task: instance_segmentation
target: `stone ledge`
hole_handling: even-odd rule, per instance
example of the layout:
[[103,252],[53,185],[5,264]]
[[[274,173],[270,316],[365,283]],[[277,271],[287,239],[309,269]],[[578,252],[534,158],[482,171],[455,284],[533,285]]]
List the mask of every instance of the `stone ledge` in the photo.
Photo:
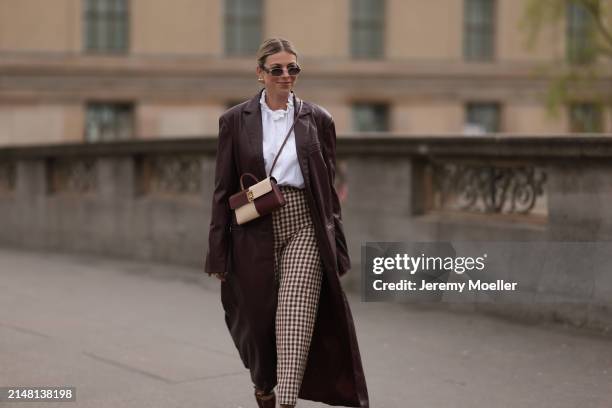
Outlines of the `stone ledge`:
[[[519,135],[505,134],[478,136],[450,135],[421,135],[417,136],[367,133],[362,135],[355,134],[339,135],[337,140],[338,154],[344,156],[405,156],[430,158],[434,157],[449,158],[472,158],[481,163],[487,159],[516,159],[520,160],[549,159],[606,159],[612,157],[612,134],[574,135]],[[42,145],[0,147],[0,159],[25,159],[76,156],[116,156],[150,154],[198,153],[209,155],[215,155],[217,142],[216,137],[212,135],[205,137],[131,140],[127,141],[88,143],[61,143]]]

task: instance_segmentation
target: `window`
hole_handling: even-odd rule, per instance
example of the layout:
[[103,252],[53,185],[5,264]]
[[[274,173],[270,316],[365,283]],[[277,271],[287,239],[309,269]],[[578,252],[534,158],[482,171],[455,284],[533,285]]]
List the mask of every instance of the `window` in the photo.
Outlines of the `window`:
[[355,131],[362,132],[389,131],[389,121],[388,106],[384,104],[358,103],[353,106],[353,126]]
[[567,7],[566,57],[569,62],[577,64],[592,62],[595,56],[594,41],[595,28],[593,19],[587,10],[583,5],[572,2],[568,2]]
[[134,113],[133,104],[127,103],[119,103],[115,104],[109,103],[91,103],[87,105],[85,136],[85,141],[92,142],[130,139],[133,135],[133,119]]
[[225,0],[225,53],[230,56],[251,55],[255,55],[262,40],[262,0]]
[[500,107],[498,103],[468,103],[466,109],[466,124],[465,133],[475,133],[477,134],[499,132],[500,130]]
[[483,61],[492,60],[494,56],[495,22],[495,0],[464,0],[464,24],[463,49],[465,60]]
[[128,48],[129,21],[127,0],[83,0],[84,4],[84,39],[85,50],[91,52],[116,53],[126,52]]
[[382,58],[384,54],[384,24],[385,4],[385,0],[352,0],[351,7],[351,54],[353,58]]
[[591,103],[572,103],[570,106],[570,130],[574,133],[598,133],[603,131],[603,110],[601,104]]

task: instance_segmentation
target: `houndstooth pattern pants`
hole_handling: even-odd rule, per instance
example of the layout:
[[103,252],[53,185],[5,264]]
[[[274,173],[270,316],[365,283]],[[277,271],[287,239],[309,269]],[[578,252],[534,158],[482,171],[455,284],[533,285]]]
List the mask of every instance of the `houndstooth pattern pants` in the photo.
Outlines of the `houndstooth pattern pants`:
[[275,273],[275,277],[278,287],[278,302],[276,314],[277,376],[277,397],[280,404],[295,405],[297,400],[305,369],[318,307],[322,276],[322,267],[313,224],[308,207],[304,190],[281,185],[281,190],[286,200],[286,205],[272,214],[273,218]]

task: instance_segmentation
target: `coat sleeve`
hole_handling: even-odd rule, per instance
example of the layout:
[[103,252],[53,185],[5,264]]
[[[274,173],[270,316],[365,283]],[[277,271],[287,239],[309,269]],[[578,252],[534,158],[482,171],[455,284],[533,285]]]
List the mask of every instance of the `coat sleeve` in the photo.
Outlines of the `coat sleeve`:
[[231,237],[230,228],[232,216],[228,201],[230,195],[235,192],[238,182],[233,152],[232,132],[225,118],[221,116],[219,123],[218,145],[214,178],[215,182],[211,210],[211,217],[208,242],[208,249],[205,264],[205,272],[210,275],[218,273],[223,274],[228,272],[228,261]]
[[334,221],[335,233],[337,252],[337,260],[339,275],[342,276],[350,270],[351,266],[348,250],[343,227],[340,203],[335,186],[336,152],[336,134],[334,120],[327,114],[324,123],[324,127],[323,148],[331,185],[332,197],[332,209]]

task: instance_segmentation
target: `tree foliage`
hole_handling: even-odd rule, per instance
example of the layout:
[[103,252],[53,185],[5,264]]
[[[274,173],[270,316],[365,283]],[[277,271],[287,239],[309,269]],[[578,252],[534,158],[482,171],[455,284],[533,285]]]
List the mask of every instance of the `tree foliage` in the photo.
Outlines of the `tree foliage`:
[[[544,30],[550,30],[564,36],[566,52],[562,61],[555,61],[553,66],[545,69],[552,78],[547,97],[547,103],[551,113],[556,114],[559,106],[574,100],[587,99],[601,103],[610,102],[612,90],[603,88],[598,85],[603,77],[610,77],[610,63],[612,63],[612,0],[527,0],[521,24],[525,37],[527,48],[534,49]],[[579,41],[570,33],[569,14],[570,10],[581,13],[583,17]]]

